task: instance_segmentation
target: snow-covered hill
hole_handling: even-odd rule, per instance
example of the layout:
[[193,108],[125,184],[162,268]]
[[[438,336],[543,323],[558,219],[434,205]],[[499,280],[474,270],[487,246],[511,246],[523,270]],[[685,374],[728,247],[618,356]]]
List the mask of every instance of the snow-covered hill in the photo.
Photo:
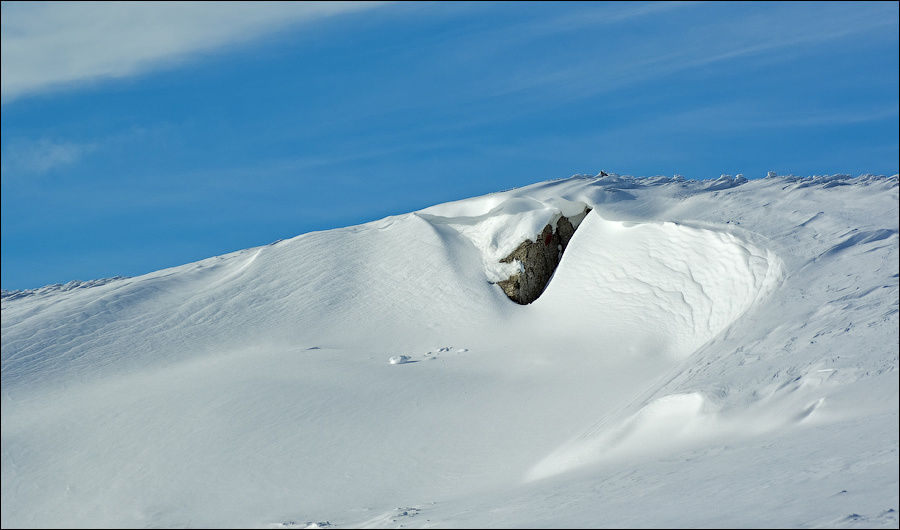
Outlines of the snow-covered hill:
[[[446,204],[357,226],[320,232],[148,274],[2,294],[2,526],[368,527],[833,526],[896,527],[898,516],[898,177],[783,177],[698,181],[664,178],[637,179],[615,176],[575,177]],[[581,212],[589,206],[543,295],[530,305],[516,305],[494,284],[518,269],[499,260],[554,220]]]

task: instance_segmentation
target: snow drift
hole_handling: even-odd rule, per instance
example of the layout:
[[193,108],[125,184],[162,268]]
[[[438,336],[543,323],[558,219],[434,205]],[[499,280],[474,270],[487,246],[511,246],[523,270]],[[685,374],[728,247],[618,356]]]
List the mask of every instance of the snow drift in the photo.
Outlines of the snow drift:
[[[898,483],[898,248],[897,177],[784,177],[703,181],[663,178],[637,179],[606,174],[559,180],[446,204],[353,227],[318,232],[141,276],[2,293],[2,526],[608,526],[896,526]],[[579,225],[542,296],[527,306],[512,303],[496,283],[518,270],[502,257],[564,215]]]

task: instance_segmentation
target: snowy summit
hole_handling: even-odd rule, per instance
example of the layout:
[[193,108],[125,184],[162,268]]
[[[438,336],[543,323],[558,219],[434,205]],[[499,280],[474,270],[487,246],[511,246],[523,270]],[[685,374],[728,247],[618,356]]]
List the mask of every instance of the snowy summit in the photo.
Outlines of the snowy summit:
[[[313,233],[140,276],[2,292],[2,527],[573,527],[894,527],[898,520],[898,176],[841,176],[744,178],[633,178],[604,173],[578,176],[444,204],[356,226]],[[526,287],[534,297],[515,299]]]

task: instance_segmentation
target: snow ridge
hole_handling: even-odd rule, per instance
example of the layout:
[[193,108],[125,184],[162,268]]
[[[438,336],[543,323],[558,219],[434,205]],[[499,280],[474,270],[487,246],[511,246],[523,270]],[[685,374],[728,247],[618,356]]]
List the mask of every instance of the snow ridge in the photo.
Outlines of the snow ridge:
[[32,296],[42,296],[64,292],[76,289],[84,289],[104,285],[117,280],[122,280],[126,278],[122,276],[113,276],[115,277],[85,281],[72,280],[64,284],[53,284],[33,289],[17,290],[5,290],[0,291],[0,300],[9,301]]

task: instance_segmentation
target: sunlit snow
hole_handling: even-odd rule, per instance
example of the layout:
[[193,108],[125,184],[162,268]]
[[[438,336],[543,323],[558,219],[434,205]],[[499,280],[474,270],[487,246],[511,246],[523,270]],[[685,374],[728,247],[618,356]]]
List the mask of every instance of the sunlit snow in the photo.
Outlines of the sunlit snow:
[[[356,226],[319,232],[140,276],[2,293],[2,527],[84,526],[96,527],[148,526],[310,528],[339,527],[895,527],[898,518],[898,177],[832,177],[698,180],[576,176],[437,206]],[[579,225],[543,295],[530,305],[513,304],[495,283],[515,271],[498,260],[564,214]]]

